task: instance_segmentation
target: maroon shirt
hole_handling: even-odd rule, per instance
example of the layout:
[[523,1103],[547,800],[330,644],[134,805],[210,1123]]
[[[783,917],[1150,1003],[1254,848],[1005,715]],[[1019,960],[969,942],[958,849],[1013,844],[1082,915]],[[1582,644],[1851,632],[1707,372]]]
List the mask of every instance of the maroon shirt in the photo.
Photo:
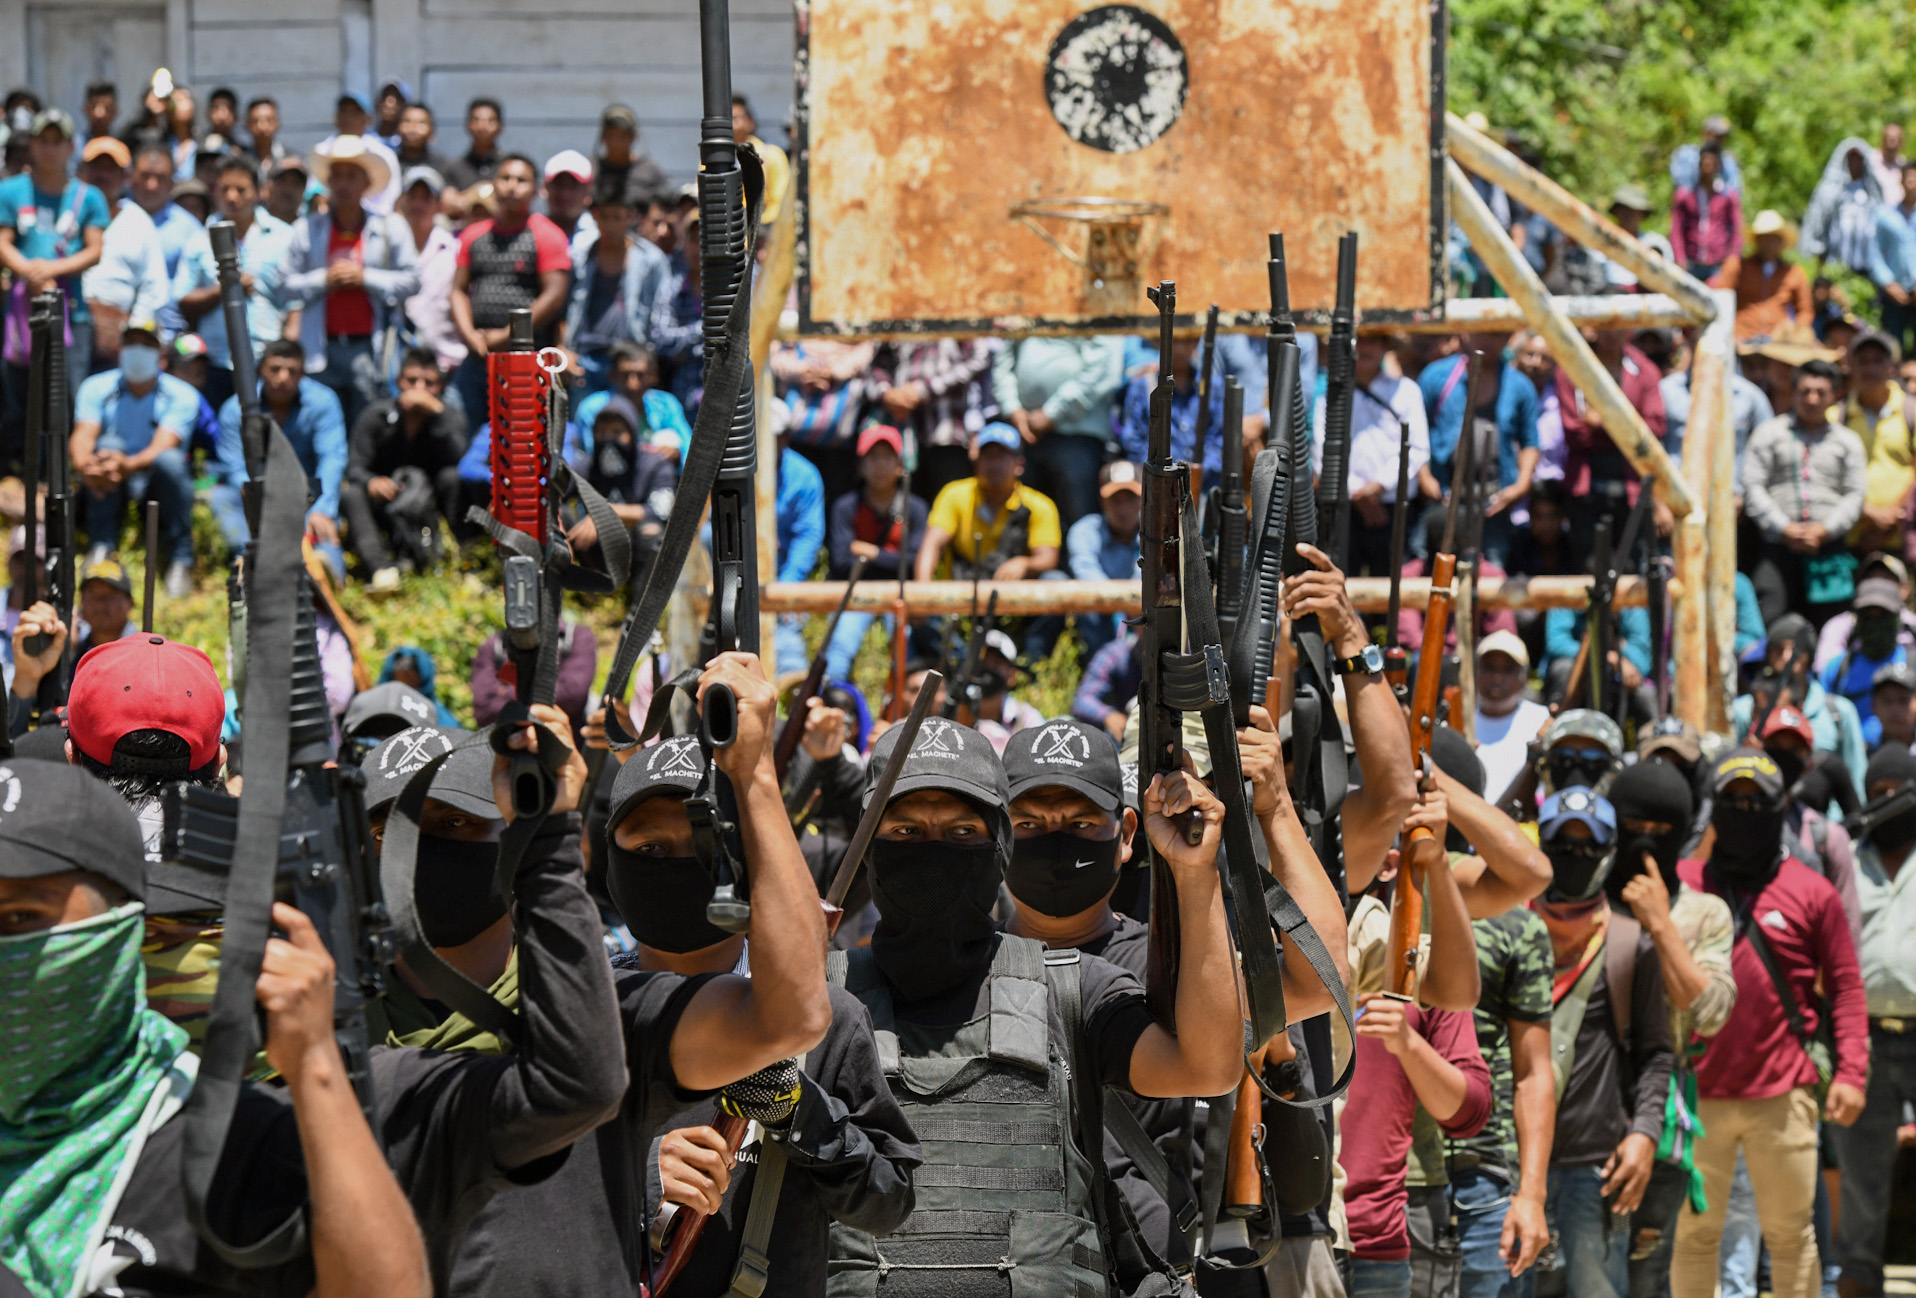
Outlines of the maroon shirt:
[[1867,1084],[1868,1026],[1866,999],[1853,940],[1839,893],[1829,881],[1792,856],[1754,898],[1722,886],[1701,860],[1683,860],[1678,869],[1685,884],[1724,897],[1739,927],[1731,961],[1738,996],[1729,1020],[1711,1041],[1696,1071],[1701,1098],[1766,1099],[1818,1082],[1816,1068],[1792,1032],[1776,987],[1746,935],[1750,924],[1759,924],[1812,1035],[1820,1024],[1818,980],[1833,1012],[1836,1058],[1835,1079],[1862,1089]]
[[[1607,430],[1587,423],[1583,398],[1564,368],[1557,368],[1556,382],[1566,447],[1565,488],[1574,496],[1588,495],[1594,482],[1626,482],[1628,499],[1633,506],[1639,489],[1639,476],[1620,453]],[[1659,385],[1662,374],[1641,350],[1626,344],[1620,384],[1624,397],[1645,421],[1651,435],[1663,443],[1667,437],[1667,417]]]
[[[1402,1065],[1375,1037],[1356,1037],[1356,1069],[1341,1122],[1342,1142],[1339,1160],[1347,1175],[1345,1199],[1353,1256],[1386,1262],[1409,1258],[1406,1169],[1413,1138],[1413,1120],[1418,1100]],[[1464,1072],[1467,1091],[1458,1112],[1440,1126],[1447,1136],[1460,1138],[1476,1134],[1484,1126],[1491,1108],[1490,1075],[1479,1048],[1472,1014],[1410,1006],[1407,1011],[1411,1025],[1440,1056]]]

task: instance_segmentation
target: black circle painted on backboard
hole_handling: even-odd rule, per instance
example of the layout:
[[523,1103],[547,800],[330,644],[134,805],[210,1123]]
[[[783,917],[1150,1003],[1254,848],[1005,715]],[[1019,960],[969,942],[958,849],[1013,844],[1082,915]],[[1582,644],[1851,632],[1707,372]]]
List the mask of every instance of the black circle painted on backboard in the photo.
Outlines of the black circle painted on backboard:
[[1185,50],[1175,34],[1161,19],[1132,5],[1116,4],[1090,9],[1070,21],[1052,43],[1046,63],[1046,93],[1054,118],[1075,141],[1106,152],[1127,153],[1143,149],[1163,136],[1180,118],[1188,88],[1188,65]]

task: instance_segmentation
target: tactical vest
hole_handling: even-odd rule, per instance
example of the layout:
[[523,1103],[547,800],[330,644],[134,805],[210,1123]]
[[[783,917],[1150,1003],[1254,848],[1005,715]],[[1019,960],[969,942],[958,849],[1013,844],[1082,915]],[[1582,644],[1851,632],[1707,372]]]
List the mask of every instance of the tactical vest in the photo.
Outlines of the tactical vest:
[[1111,1288],[1098,1224],[1096,1173],[1072,1137],[1076,1117],[1069,1062],[1053,1042],[1047,1006],[1060,981],[1078,979],[1076,950],[1048,953],[1039,942],[1004,934],[991,960],[988,1012],[959,1026],[927,1027],[895,1019],[890,990],[867,948],[830,953],[827,976],[856,995],[869,1011],[884,1074],[923,1146],[925,1161],[914,1174],[915,1209],[895,1233],[882,1240],[839,1224],[831,1226],[830,1298],[983,1298],[1106,1298]]

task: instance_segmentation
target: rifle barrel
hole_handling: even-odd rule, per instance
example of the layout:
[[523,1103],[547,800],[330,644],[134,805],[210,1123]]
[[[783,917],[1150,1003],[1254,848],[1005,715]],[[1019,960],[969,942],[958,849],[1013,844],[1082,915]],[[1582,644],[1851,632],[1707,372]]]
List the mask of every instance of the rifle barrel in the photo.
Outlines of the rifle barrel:
[[1408,424],[1399,418],[1400,444],[1395,498],[1392,513],[1389,602],[1385,627],[1386,643],[1395,646],[1398,642],[1398,616],[1400,611],[1402,571],[1405,553],[1408,507],[1411,436]]
[[894,787],[944,677],[937,670],[928,672],[910,712],[901,726],[903,732],[888,758],[851,840],[825,895],[825,903],[836,910],[842,907],[863,857],[875,835]]

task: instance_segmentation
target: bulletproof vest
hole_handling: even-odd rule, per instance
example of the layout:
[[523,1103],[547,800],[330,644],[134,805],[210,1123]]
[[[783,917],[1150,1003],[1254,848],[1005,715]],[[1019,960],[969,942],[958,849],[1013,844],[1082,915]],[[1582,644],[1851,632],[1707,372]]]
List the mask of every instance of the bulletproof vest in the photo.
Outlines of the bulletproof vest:
[[[931,1028],[896,1019],[889,989],[868,948],[830,953],[827,976],[857,996],[870,1013],[883,1072],[923,1146],[925,1161],[914,1174],[915,1209],[895,1233],[883,1239],[833,1223],[827,1293],[834,1298],[1108,1298],[1107,1263],[1099,1232],[1094,1169],[1078,1148],[1067,1052],[1052,1040],[1048,1003],[1054,992],[1041,943],[1002,934],[990,965],[987,1012],[961,1025]],[[1050,957],[1075,962],[1075,950]]]

